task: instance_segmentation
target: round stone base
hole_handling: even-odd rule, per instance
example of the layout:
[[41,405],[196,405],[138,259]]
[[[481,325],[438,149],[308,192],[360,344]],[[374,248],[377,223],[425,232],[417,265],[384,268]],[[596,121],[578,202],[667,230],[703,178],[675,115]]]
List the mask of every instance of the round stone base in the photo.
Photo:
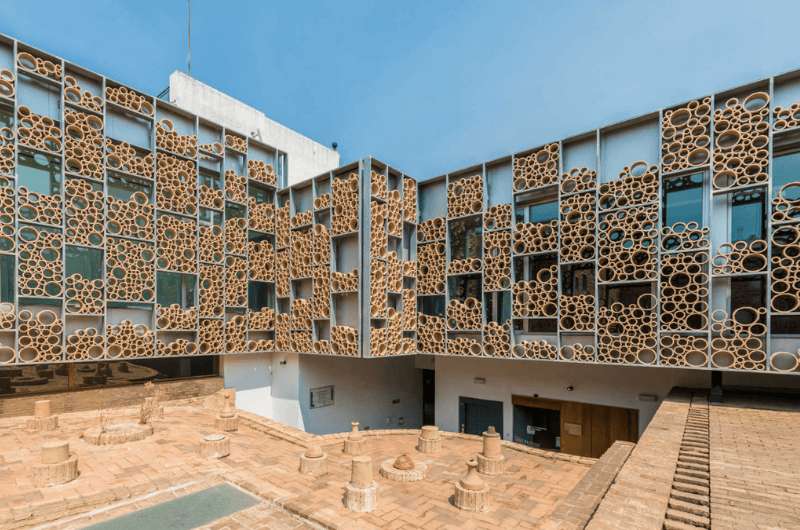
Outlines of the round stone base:
[[371,485],[365,488],[358,488],[348,483],[346,487],[344,502],[348,510],[355,512],[372,512],[375,508],[377,500],[377,483],[373,482]]
[[106,426],[104,431],[99,426],[91,428],[84,432],[82,436],[87,442],[96,445],[109,445],[120,444],[143,440],[153,434],[153,426],[149,424],[131,423],[113,424]]
[[57,430],[58,426],[58,416],[54,415],[49,416],[29,418],[26,423],[27,430],[30,430],[40,432]]
[[426,464],[415,462],[415,465],[413,469],[405,470],[401,470],[394,467],[396,459],[390,458],[383,461],[380,467],[380,475],[387,479],[400,482],[410,482],[422,480],[427,468]]
[[505,457],[493,458],[488,458],[479,453],[477,456],[477,469],[479,473],[490,475],[498,475],[503,473]]
[[327,471],[327,456],[323,455],[320,457],[313,458],[302,455],[300,457],[300,463],[299,470],[302,474],[319,475],[325,474]]
[[234,432],[238,430],[238,414],[230,417],[226,417],[218,416],[215,420],[215,429],[225,432]]
[[435,453],[440,451],[442,447],[442,442],[441,438],[435,439],[425,439],[420,437],[418,438],[417,449],[418,451],[424,453]]
[[456,481],[453,502],[455,506],[462,510],[473,512],[482,512],[488,510],[488,486],[481,490],[469,490],[462,488],[460,484]]
[[206,458],[222,458],[228,456],[230,453],[230,439],[221,434],[212,434],[204,437],[203,441],[201,442],[200,455]]
[[62,484],[75,480],[78,476],[78,457],[73,452],[68,459],[61,462],[48,464],[42,463],[33,465],[33,477],[36,487],[44,487]]
[[364,453],[366,449],[366,438],[361,437],[354,439],[346,438],[344,442],[343,452],[350,455],[354,456],[358,456]]

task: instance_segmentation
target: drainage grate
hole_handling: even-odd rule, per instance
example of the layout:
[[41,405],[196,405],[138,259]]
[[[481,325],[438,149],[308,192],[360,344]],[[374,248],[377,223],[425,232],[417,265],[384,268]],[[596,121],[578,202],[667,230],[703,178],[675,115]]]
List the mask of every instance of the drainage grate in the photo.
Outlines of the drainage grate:
[[222,484],[217,486],[188,495],[87,527],[93,530],[140,530],[145,528],[164,530],[189,530],[258,504],[261,500],[229,484]]
[[697,528],[710,528],[710,479],[709,456],[709,405],[706,397],[693,395],[680,448],[664,523],[664,530],[687,530]]

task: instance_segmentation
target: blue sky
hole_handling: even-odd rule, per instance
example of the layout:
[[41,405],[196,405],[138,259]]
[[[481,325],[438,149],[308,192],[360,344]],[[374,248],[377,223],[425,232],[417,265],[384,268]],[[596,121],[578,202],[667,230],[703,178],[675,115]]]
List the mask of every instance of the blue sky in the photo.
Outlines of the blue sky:
[[[591,2],[487,1],[242,1],[193,0],[192,75],[264,111],[267,115],[327,145],[337,140],[344,163],[369,153],[421,179],[537,145],[783,71],[800,68],[800,55],[792,23],[800,18],[800,2],[683,1],[657,2],[612,0]],[[171,70],[186,68],[186,0],[78,1],[3,0],[0,31],[155,95],[166,86]]]

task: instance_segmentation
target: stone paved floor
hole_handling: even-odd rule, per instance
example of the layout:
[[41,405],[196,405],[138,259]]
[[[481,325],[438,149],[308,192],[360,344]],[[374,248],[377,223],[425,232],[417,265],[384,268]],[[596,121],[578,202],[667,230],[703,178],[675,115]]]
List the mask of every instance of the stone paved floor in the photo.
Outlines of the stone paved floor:
[[[204,460],[197,452],[202,435],[214,432],[214,413],[195,405],[166,405],[164,418],[154,420],[155,434],[143,441],[114,446],[93,446],[79,438],[84,429],[99,424],[98,413],[75,413],[60,415],[60,430],[50,435],[28,433],[24,428],[24,418],[0,419],[0,528],[25,527],[47,522],[54,528],[77,528],[167,500],[227,480],[265,499],[262,504],[212,523],[207,528],[291,528],[321,526],[341,528],[531,528],[548,515],[590,468],[592,460],[505,447],[506,474],[486,479],[491,486],[491,508],[487,513],[471,514],[456,509],[449,502],[454,483],[466,472],[465,460],[482,449],[479,438],[458,436],[445,438],[443,452],[435,456],[418,454],[414,449],[418,430],[369,435],[368,449],[379,486],[377,511],[369,514],[354,514],[343,508],[342,497],[350,472],[350,458],[342,453],[343,437],[331,436],[317,438],[329,457],[328,474],[318,478],[298,474],[297,465],[305,444],[314,437],[266,420],[241,421],[239,432],[231,434],[231,456],[220,460]],[[48,438],[69,439],[71,450],[79,454],[80,479],[67,484],[38,490],[32,483],[30,465],[38,461],[41,443]],[[386,481],[377,473],[381,461],[405,452],[429,465],[426,480],[411,484]],[[135,420],[135,409],[117,409],[111,421]],[[91,519],[84,516],[94,509]]]

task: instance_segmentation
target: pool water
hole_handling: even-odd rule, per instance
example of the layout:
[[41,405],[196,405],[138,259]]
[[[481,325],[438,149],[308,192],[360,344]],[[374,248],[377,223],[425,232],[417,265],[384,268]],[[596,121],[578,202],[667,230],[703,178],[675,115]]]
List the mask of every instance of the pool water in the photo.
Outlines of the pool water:
[[163,530],[189,530],[258,504],[261,500],[227,483],[219,485],[144,509],[93,525],[85,528],[95,530],[129,530],[154,529]]

